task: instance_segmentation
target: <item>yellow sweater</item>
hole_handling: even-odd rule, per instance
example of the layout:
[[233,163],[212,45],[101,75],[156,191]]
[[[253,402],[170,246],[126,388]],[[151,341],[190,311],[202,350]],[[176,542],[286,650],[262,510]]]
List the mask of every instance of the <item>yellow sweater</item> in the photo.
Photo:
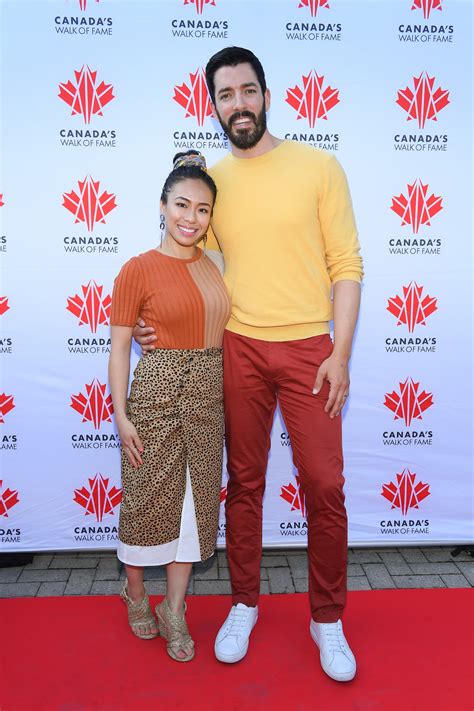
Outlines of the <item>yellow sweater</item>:
[[295,340],[329,332],[329,322],[332,318],[331,284],[344,279],[360,281],[362,276],[362,264],[349,191],[345,174],[334,156],[309,146],[291,141],[284,141],[271,151],[257,158],[239,159],[229,154],[209,171],[217,184],[218,192],[208,244],[209,248],[222,249],[225,263],[225,280],[232,302],[232,314],[227,327],[230,331],[253,338],[270,341]]

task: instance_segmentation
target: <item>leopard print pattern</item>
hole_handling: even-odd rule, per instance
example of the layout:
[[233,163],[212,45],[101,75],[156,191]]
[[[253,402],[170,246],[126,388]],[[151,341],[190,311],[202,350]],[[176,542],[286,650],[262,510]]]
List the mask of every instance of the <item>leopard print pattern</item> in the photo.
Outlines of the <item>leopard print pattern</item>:
[[220,487],[222,474],[224,425],[223,402],[222,348],[178,350],[158,349],[142,357],[135,370],[127,405],[127,415],[135,426],[144,446],[143,463],[138,469],[133,469],[122,450],[122,477],[123,495],[120,512],[119,539],[127,545],[152,546],[167,543],[179,537],[186,482],[186,469],[189,465],[202,561],[211,556],[215,549],[220,499]]

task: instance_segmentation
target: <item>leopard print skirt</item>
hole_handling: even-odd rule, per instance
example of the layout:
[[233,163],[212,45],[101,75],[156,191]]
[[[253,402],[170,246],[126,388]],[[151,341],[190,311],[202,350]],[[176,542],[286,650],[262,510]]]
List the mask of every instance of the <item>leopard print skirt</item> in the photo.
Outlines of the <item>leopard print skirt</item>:
[[119,537],[124,544],[140,546],[153,546],[171,542],[179,537],[181,519],[186,483],[186,468],[189,466],[202,561],[211,556],[215,548],[219,509],[219,498],[222,473],[224,424],[223,411],[222,348],[178,350],[158,349],[142,357],[135,370],[127,406],[127,415],[136,427],[144,447],[143,464],[134,470],[122,450],[122,477],[123,495],[120,512]]

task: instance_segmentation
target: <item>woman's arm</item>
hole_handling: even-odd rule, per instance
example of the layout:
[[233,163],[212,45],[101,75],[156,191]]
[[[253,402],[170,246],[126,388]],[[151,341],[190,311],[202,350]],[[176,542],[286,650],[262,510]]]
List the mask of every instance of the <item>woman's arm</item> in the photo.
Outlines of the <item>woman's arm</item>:
[[135,428],[126,415],[126,405],[130,368],[130,355],[132,334],[133,328],[124,326],[111,326],[111,351],[109,359],[109,383],[114,409],[116,424],[124,450],[132,466],[136,468],[142,464],[141,455],[143,451],[143,446]]
[[116,420],[118,422],[126,418],[126,403],[128,388],[130,365],[130,354],[131,348],[132,328],[124,326],[111,326],[111,351],[109,359],[109,384],[111,392]]

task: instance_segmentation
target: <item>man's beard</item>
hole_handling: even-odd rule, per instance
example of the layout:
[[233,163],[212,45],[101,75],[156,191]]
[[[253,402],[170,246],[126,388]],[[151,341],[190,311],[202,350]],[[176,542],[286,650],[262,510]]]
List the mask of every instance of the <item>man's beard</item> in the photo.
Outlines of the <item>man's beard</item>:
[[[227,135],[231,143],[236,147],[243,150],[251,149],[258,143],[264,134],[267,127],[265,109],[264,104],[260,113],[258,116],[249,111],[237,112],[230,116],[228,124],[225,123],[217,111],[216,112],[218,118],[221,126]],[[249,118],[254,122],[254,126],[249,129],[239,129],[235,130],[232,125],[237,120],[244,117]]]

